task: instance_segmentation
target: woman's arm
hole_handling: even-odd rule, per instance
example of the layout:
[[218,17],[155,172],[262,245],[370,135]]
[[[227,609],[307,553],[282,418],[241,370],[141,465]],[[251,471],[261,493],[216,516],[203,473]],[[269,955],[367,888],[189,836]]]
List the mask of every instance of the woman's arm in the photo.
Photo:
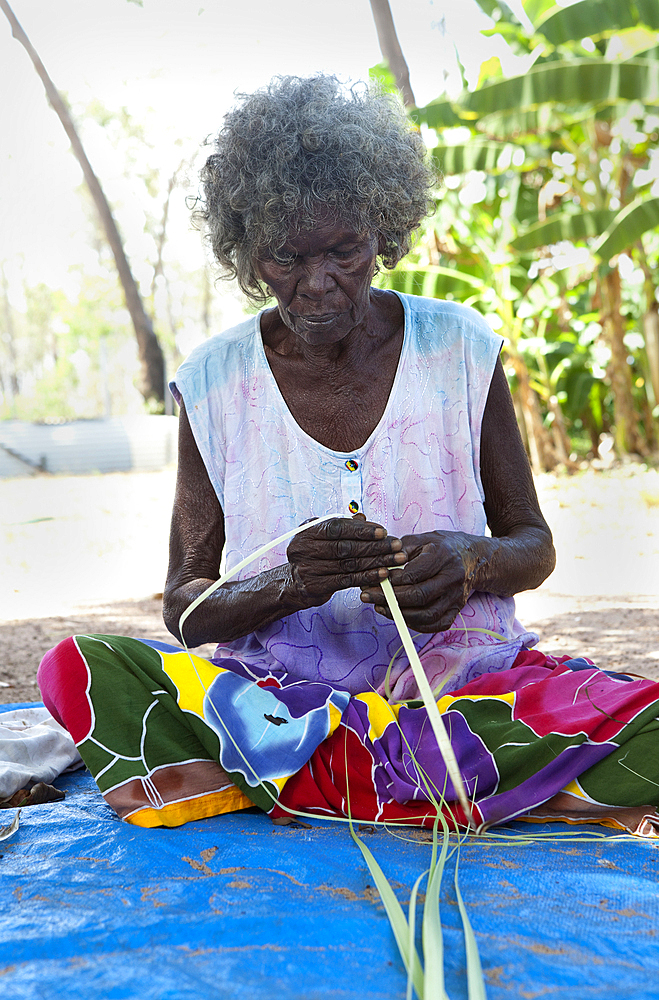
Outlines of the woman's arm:
[[[443,631],[450,626],[473,590],[507,596],[539,586],[554,569],[555,557],[551,533],[540,510],[527,457],[521,439],[509,390],[502,365],[498,359],[494,372],[483,417],[480,452],[481,478],[485,495],[485,510],[492,537],[475,536],[459,531],[436,531],[402,537],[403,549],[409,560],[405,567],[389,574],[407,624],[421,632]],[[380,587],[363,588],[362,600],[376,605],[376,610],[389,616]]]
[[[192,647],[208,642],[229,642],[302,609],[326,603],[335,591],[349,587],[374,585],[388,574],[385,567],[404,561],[400,540],[388,536],[382,526],[361,520],[337,518],[309,529],[294,538],[286,551],[289,561],[244,581],[230,581],[219,588],[190,615],[184,628],[186,643]],[[180,406],[179,451],[177,480],[170,533],[169,566],[164,595],[163,616],[168,630],[180,640],[178,622],[183,611],[219,577],[219,565],[225,540],[224,515],[193,436],[184,406]]]

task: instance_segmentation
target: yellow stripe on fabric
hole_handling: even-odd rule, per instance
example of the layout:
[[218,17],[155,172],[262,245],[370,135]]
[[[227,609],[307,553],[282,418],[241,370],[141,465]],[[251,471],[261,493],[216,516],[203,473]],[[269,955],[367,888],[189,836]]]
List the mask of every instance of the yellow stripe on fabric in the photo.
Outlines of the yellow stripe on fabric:
[[454,703],[460,701],[470,701],[475,702],[485,700],[490,700],[501,701],[507,703],[513,708],[515,700],[515,692],[507,692],[502,694],[470,695],[461,695],[457,697],[450,695],[445,695],[437,701],[437,706],[440,714],[444,712]]
[[329,729],[327,735],[328,736],[332,735],[338,727],[341,721],[342,715],[343,713],[330,701],[328,702],[329,714]]
[[391,704],[387,702],[379,695],[374,692],[364,692],[353,697],[353,701],[361,701],[366,704],[369,722],[369,739],[372,741],[381,737],[389,724],[396,725],[401,704]]
[[578,783],[577,779],[573,780],[561,790],[563,794],[569,794],[582,800],[594,802],[584,792]]
[[139,810],[124,818],[126,822],[144,828],[163,827],[176,827],[188,822],[237,811],[251,807],[255,804],[234,785],[223,790],[201,795],[184,801],[169,803],[159,809],[148,807]]
[[560,794],[568,794],[590,804],[606,808],[612,808],[611,804],[594,798],[586,792],[580,784],[578,778],[572,780],[569,784],[562,789]]
[[[176,686],[178,694],[177,702],[181,710],[191,712],[203,719],[203,703],[206,692],[216,677],[226,670],[201,657],[182,651],[178,653],[160,652],[163,663],[163,670]],[[196,670],[191,670],[191,659]]]

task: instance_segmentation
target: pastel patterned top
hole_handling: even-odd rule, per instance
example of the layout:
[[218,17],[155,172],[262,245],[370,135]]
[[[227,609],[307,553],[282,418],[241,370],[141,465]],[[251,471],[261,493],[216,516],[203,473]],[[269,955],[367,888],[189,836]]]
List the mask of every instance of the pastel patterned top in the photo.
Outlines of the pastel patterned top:
[[[260,546],[310,518],[332,513],[347,516],[358,510],[396,536],[439,529],[460,530],[482,536],[486,529],[479,461],[481,422],[501,341],[475,311],[458,304],[400,294],[405,314],[404,338],[395,379],[381,420],[362,447],[348,453],[333,451],[306,434],[295,421],[284,400],[266,358],[260,330],[260,314],[206,341],[181,365],[170,388],[179,402],[183,400],[196,442],[224,512],[226,539],[224,558],[227,569]],[[339,591],[324,605],[296,613],[218,649],[212,659],[236,658],[246,667],[319,680],[354,693],[373,689],[398,701],[417,697],[418,691],[395,625],[361,602],[357,588]],[[455,690],[483,673],[509,668],[520,649],[537,643],[537,635],[525,632],[516,620],[514,600],[475,592],[448,632],[412,635],[433,689]],[[244,579],[286,561],[285,543],[242,572]]]

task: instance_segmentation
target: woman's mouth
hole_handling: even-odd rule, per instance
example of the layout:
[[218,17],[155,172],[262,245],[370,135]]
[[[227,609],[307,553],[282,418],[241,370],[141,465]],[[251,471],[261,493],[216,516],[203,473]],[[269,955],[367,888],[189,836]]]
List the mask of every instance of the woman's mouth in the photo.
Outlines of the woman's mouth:
[[296,322],[311,327],[319,328],[328,326],[337,320],[337,314],[309,315],[300,315],[298,314],[293,317]]

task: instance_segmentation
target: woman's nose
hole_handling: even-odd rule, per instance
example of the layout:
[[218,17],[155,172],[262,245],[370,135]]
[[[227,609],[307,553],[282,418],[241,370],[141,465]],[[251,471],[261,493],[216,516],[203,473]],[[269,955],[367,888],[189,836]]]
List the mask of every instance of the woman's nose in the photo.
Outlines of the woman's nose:
[[336,287],[336,283],[330,272],[329,261],[324,260],[317,263],[309,263],[305,264],[302,274],[298,283],[297,292],[310,298],[320,298],[327,293],[333,291]]

